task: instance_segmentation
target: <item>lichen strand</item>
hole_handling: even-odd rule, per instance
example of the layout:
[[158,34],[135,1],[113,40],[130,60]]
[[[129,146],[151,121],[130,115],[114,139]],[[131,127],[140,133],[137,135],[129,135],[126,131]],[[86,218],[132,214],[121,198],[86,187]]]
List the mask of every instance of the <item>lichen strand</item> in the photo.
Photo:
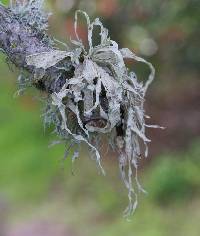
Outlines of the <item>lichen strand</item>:
[[[101,158],[98,146],[99,140],[103,133],[108,136],[109,143],[118,154],[120,172],[125,185],[128,190],[129,205],[125,211],[125,216],[129,216],[135,209],[137,205],[138,192],[144,191],[139,183],[137,176],[138,160],[142,157],[141,148],[141,140],[145,148],[144,156],[148,155],[147,145],[150,141],[145,135],[145,129],[147,126],[156,128],[159,126],[150,126],[145,124],[144,98],[148,87],[154,78],[154,68],[150,63],[137,56],[127,48],[119,49],[118,44],[109,38],[107,29],[102,24],[98,18],[91,22],[87,14],[78,10],[75,14],[75,25],[76,39],[71,41],[75,45],[75,49],[70,51],[62,51],[55,48],[45,51],[38,52],[26,56],[26,65],[34,68],[32,75],[35,78],[43,78],[39,85],[42,87],[49,81],[53,81],[54,88],[50,90],[47,102],[47,108],[44,117],[45,124],[53,123],[60,138],[68,143],[69,147],[76,146],[83,142],[87,144],[91,151],[92,157],[95,157],[97,163],[103,173],[105,173],[101,164]],[[36,19],[40,19],[37,23],[38,30],[42,30],[47,27],[43,12],[40,4],[43,1],[35,0],[29,4],[21,5],[20,4],[12,5],[12,11],[19,15],[23,13],[24,19],[31,18],[29,23],[35,27]],[[134,72],[128,70],[123,59],[127,58],[144,63],[150,68],[150,74],[145,83],[139,82]],[[88,47],[84,46],[77,32],[78,15],[81,14],[86,18],[88,31]],[[99,45],[94,46],[92,40],[94,27],[99,27],[101,40]],[[38,15],[35,19],[29,9],[32,5],[33,3]],[[75,150],[72,160],[76,159],[79,153]],[[38,18],[40,13],[42,18]]]

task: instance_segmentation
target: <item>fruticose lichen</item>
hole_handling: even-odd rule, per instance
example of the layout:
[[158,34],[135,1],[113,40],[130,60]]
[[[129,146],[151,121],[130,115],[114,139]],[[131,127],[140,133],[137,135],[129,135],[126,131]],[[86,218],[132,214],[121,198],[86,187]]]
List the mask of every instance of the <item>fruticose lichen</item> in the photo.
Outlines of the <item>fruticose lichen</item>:
[[[146,127],[150,127],[157,128],[158,126],[146,125],[145,120],[146,117],[144,109],[145,94],[150,84],[154,79],[155,71],[151,64],[142,58],[137,56],[127,48],[120,49],[117,43],[109,38],[108,31],[102,24],[98,18],[91,22],[88,16],[85,12],[78,10],[75,14],[75,26],[76,39],[71,41],[74,45],[76,49],[63,51],[54,45],[51,50],[36,53],[26,56],[26,64],[35,68],[33,75],[34,81],[42,81],[43,84],[49,81],[59,81],[54,83],[54,87],[46,99],[47,107],[44,117],[45,124],[54,124],[57,133],[62,140],[65,140],[69,147],[80,145],[82,142],[87,144],[91,152],[92,157],[95,159],[103,174],[105,173],[101,163],[101,157],[98,146],[100,137],[107,135],[110,144],[118,154],[118,159],[121,175],[128,192],[129,204],[127,208],[124,212],[126,216],[131,214],[135,210],[138,200],[138,191],[144,191],[139,183],[137,175],[138,161],[142,157],[141,149],[142,141],[145,148],[144,156],[148,156],[148,148],[147,146],[150,141],[145,134]],[[30,1],[11,1],[11,10],[18,16],[21,21],[26,21],[30,25],[39,31],[45,31],[48,25],[47,22],[48,16],[42,9],[43,0],[34,0]],[[128,58],[143,63],[149,67],[150,73],[148,78],[145,83],[139,82],[135,73],[127,68],[124,59]],[[84,45],[77,32],[78,15],[81,14],[86,18],[88,33],[88,48]],[[99,45],[93,46],[93,35],[95,26],[100,28],[100,41]],[[78,148],[71,157],[74,161],[78,156]],[[60,78],[65,72],[66,76],[60,84]],[[30,85],[30,80],[20,78],[24,84],[27,80]],[[48,73],[48,77],[44,76]]]

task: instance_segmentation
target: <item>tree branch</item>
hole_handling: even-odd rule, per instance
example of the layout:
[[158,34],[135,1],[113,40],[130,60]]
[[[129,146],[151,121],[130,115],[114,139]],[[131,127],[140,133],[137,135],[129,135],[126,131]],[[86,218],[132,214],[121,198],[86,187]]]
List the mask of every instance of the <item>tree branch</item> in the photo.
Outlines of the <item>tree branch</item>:
[[[38,30],[32,26],[27,24],[26,22],[20,21],[18,17],[9,9],[0,4],[0,47],[9,59],[13,64],[20,69],[23,69],[29,72],[32,77],[32,82],[37,88],[45,91],[48,93],[57,92],[61,89],[64,84],[66,79],[72,77],[73,73],[73,66],[66,74],[65,70],[61,75],[59,70],[59,79],[54,79],[58,73],[58,69],[54,68],[50,68],[41,76],[42,72],[32,66],[27,65],[26,61],[26,57],[36,53],[47,52],[53,49],[54,46],[52,40],[43,32]],[[33,77],[34,73],[39,74],[38,78]]]

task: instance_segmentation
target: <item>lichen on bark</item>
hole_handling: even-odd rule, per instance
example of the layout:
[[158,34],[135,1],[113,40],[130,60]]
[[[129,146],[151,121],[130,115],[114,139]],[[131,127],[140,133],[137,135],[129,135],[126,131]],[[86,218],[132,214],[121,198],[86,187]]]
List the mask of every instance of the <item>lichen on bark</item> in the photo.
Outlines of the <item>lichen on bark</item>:
[[[156,128],[159,126],[154,126],[146,125],[145,120],[144,102],[147,89],[154,78],[155,72],[153,65],[126,48],[120,49],[117,43],[109,37],[108,31],[102,24],[98,18],[91,22],[87,14],[81,11],[76,11],[75,16],[75,22],[74,26],[76,35],[76,39],[70,41],[75,45],[75,49],[69,50],[60,50],[57,45],[57,41],[47,35],[48,19],[49,14],[45,13],[43,9],[42,0],[32,0],[30,1],[11,1],[9,9],[0,4],[0,47],[7,56],[10,61],[20,68],[22,72],[19,77],[19,81],[22,87],[33,86],[46,92],[47,96],[46,102],[47,106],[44,118],[45,124],[54,124],[57,133],[59,137],[71,146],[78,146],[83,142],[87,144],[91,152],[102,172],[105,173],[101,163],[101,156],[98,146],[99,140],[103,134],[108,136],[109,142],[116,152],[118,156],[119,167],[123,181],[128,191],[129,204],[125,212],[126,216],[131,214],[135,209],[137,205],[138,191],[145,192],[139,183],[137,175],[138,161],[143,154],[141,152],[141,140],[145,148],[144,156],[148,156],[148,150],[147,146],[150,141],[145,134],[146,126]],[[144,83],[138,81],[135,73],[127,68],[125,62],[126,58],[143,63],[149,67],[150,74]],[[88,48],[84,45],[77,32],[77,26],[78,18],[81,13],[86,18],[88,33]],[[93,34],[95,26],[100,28],[100,41],[99,45],[93,45]],[[72,161],[78,157],[77,149],[72,156]]]

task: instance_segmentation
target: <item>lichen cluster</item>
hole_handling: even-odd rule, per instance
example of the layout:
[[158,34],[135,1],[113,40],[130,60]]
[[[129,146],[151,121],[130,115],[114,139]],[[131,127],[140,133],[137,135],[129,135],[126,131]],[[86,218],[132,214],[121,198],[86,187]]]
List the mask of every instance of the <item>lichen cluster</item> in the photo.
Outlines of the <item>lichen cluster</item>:
[[[109,38],[108,31],[102,24],[98,18],[91,22],[87,14],[81,11],[76,11],[75,16],[75,26],[76,39],[71,41],[74,45],[76,49],[63,51],[56,46],[49,50],[26,56],[26,64],[35,68],[34,73],[32,75],[36,81],[38,77],[44,84],[48,80],[60,81],[62,76],[62,84],[53,83],[58,88],[54,88],[53,92],[48,94],[47,103],[47,107],[44,118],[46,124],[53,123],[60,138],[68,143],[70,147],[79,145],[83,142],[87,144],[100,169],[104,173],[103,167],[101,165],[101,156],[98,145],[101,137],[107,135],[109,143],[118,154],[119,166],[122,178],[128,191],[129,205],[125,211],[125,215],[130,215],[135,209],[137,205],[137,195],[138,191],[144,191],[138,181],[137,175],[138,161],[142,155],[141,150],[144,143],[145,151],[144,155],[148,156],[148,150],[147,145],[150,141],[145,134],[146,127],[153,127],[157,128],[159,126],[150,126],[145,123],[144,98],[148,87],[154,78],[155,71],[152,65],[144,59],[137,56],[127,48],[120,49],[117,43]],[[29,21],[30,25],[44,31],[47,27],[47,16],[42,9],[42,1],[38,0],[32,1],[16,1],[11,6],[12,11],[20,17],[22,21]],[[134,72],[129,70],[124,61],[126,58],[141,62],[147,65],[150,70],[149,76],[145,83],[139,82]],[[77,32],[78,15],[81,14],[86,18],[88,33],[88,48],[84,45]],[[97,46],[93,44],[93,35],[95,26],[100,29],[100,42]],[[72,156],[72,160],[76,159],[79,155],[77,149]]]
[[43,6],[44,0],[10,0],[10,7],[13,13],[14,13],[18,16],[20,21],[23,22],[27,22],[28,20],[28,24],[39,30],[46,30],[48,26],[48,18],[49,14],[48,14],[44,11]]

